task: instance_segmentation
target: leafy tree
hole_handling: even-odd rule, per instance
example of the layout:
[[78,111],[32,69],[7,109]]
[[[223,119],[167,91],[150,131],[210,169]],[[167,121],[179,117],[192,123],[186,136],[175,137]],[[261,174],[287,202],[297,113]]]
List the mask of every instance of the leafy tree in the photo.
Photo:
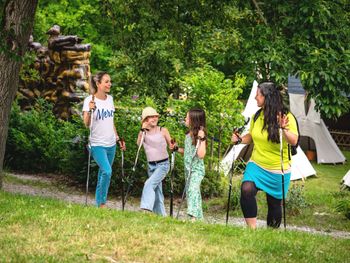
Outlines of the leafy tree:
[[37,4],[37,0],[9,0],[0,2],[1,11],[0,34],[0,99],[0,181],[0,188],[2,187],[3,169],[3,164],[8,130],[9,116],[12,103],[18,87],[20,69],[22,64],[22,57],[26,52],[28,40],[33,27],[34,17]]
[[252,66],[237,70],[248,75],[249,70],[253,67],[262,74],[264,78],[270,77],[281,83],[286,83],[287,73],[299,75],[306,90],[316,101],[317,108],[327,117],[338,117],[349,110],[349,101],[344,95],[349,94],[350,90],[348,75],[350,71],[350,22],[349,18],[350,8],[349,2],[344,0],[336,1],[326,1],[322,0],[310,1],[275,1],[254,1],[250,2],[240,1],[240,7],[244,10],[251,10],[251,15],[242,20],[242,24],[238,24],[245,39],[243,47],[245,51],[241,53],[244,63]]

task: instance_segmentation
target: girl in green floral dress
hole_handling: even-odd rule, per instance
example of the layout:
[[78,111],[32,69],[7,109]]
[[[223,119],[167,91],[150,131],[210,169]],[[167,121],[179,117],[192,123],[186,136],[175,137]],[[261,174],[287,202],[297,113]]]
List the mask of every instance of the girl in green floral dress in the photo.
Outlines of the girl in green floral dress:
[[[185,138],[185,148],[178,148],[178,152],[184,155],[184,161],[186,181],[190,180],[188,185],[186,194],[187,198],[187,213],[193,221],[199,219],[203,219],[202,202],[200,188],[201,182],[205,174],[205,170],[203,158],[205,157],[206,151],[206,145],[205,126],[206,128],[205,112],[201,109],[192,109],[187,113],[185,123],[189,130]],[[197,144],[198,145],[197,152],[196,149]]]

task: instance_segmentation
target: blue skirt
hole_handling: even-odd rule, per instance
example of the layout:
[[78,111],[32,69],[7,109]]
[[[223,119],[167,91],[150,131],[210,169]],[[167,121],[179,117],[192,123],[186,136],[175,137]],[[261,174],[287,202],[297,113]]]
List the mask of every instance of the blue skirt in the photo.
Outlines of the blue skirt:
[[[243,182],[247,181],[254,182],[257,188],[263,191],[277,199],[282,199],[282,174],[273,173],[264,169],[253,162],[249,162],[246,167],[242,181]],[[288,189],[290,184],[291,172],[284,174],[284,184],[285,198],[287,195]]]

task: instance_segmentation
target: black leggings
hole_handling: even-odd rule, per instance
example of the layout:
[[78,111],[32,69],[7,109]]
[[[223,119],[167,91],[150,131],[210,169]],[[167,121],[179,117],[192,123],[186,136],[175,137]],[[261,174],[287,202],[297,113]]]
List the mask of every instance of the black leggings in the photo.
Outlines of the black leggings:
[[[240,202],[243,213],[245,218],[253,218],[257,217],[257,207],[256,196],[258,189],[254,182],[247,181],[242,183],[241,188],[241,195]],[[281,199],[277,199],[266,193],[267,203],[268,205],[267,224],[270,227],[277,228],[280,226],[282,217],[282,212]]]

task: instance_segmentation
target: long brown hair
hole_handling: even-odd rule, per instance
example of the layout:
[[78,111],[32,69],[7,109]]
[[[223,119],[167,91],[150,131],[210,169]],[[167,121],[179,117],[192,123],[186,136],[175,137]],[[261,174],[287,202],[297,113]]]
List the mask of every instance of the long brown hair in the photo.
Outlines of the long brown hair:
[[204,129],[205,135],[206,133],[206,118],[204,110],[203,110],[199,108],[193,108],[188,112],[189,118],[189,131],[191,135],[192,139],[192,144],[195,145],[198,138],[198,132],[202,126]]
[[97,83],[101,83],[103,76],[108,75],[110,75],[106,72],[103,71],[99,72],[93,76],[90,77],[90,85],[91,93],[94,94],[96,93],[98,89],[97,84]]

